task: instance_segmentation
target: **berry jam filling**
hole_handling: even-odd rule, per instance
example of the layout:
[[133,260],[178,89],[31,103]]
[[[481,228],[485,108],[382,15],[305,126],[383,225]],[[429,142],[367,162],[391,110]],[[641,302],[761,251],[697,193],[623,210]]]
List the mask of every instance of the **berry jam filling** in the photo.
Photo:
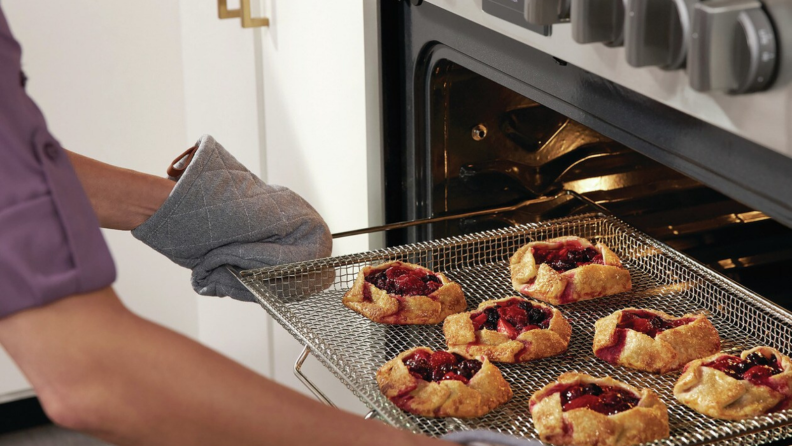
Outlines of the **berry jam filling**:
[[617,326],[618,329],[629,329],[643,333],[655,339],[657,334],[670,329],[689,324],[696,319],[688,318],[669,320],[663,318],[651,312],[642,310],[626,310],[622,312],[621,317]]
[[667,320],[651,312],[643,310],[625,310],[622,313],[619,321],[614,331],[610,346],[598,349],[594,353],[597,357],[610,363],[616,363],[624,348],[626,341],[628,330],[632,330],[646,334],[654,339],[660,333],[664,331],[694,322],[695,318],[685,318],[673,320]]
[[566,246],[560,249],[551,249],[533,248],[533,254],[536,264],[545,263],[553,269],[560,272],[567,271],[584,265],[595,264],[603,264],[603,259],[601,254],[595,249],[591,247],[584,248],[580,247],[575,248]]
[[778,360],[773,356],[766,358],[758,352],[750,353],[745,359],[730,355],[725,355],[702,365],[719,370],[736,379],[741,380],[746,380],[755,384],[762,385],[768,385],[767,379],[774,375],[781,373],[783,370]]
[[590,384],[579,384],[571,386],[561,390],[561,402],[563,411],[568,411],[580,408],[587,408],[606,415],[613,415],[630,409],[636,406],[640,399],[630,391],[622,388],[611,386],[602,386],[592,383]]
[[470,315],[475,330],[487,329],[500,332],[514,339],[522,332],[537,329],[545,329],[549,327],[552,316],[551,310],[533,305],[529,302],[518,299],[512,299],[507,301],[499,302],[497,306],[488,308],[480,312],[475,312]]
[[427,296],[434,292],[442,286],[441,280],[435,275],[425,270],[416,269],[416,270],[409,269],[399,265],[393,265],[384,270],[377,271],[373,272],[365,277],[365,281],[390,294],[408,296],[414,296],[418,295]]
[[451,353],[444,351],[438,351],[431,353],[424,350],[417,350],[411,355],[404,359],[403,361],[412,375],[417,378],[427,381],[457,380],[467,384],[470,379],[480,370],[482,363],[475,359],[467,359],[455,353]]

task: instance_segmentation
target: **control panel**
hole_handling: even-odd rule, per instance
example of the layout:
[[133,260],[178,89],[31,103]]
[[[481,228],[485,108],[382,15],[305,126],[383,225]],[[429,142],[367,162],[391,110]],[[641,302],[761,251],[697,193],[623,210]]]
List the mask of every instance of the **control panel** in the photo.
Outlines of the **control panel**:
[[687,70],[689,85],[697,91],[725,91],[731,94],[742,94],[765,90],[772,85],[780,60],[778,38],[772,16],[765,5],[758,0],[482,0],[484,11],[547,36],[551,35],[553,26],[571,26],[572,39],[579,44],[602,44],[612,47],[624,47],[624,56],[631,67],[658,67],[665,70]]

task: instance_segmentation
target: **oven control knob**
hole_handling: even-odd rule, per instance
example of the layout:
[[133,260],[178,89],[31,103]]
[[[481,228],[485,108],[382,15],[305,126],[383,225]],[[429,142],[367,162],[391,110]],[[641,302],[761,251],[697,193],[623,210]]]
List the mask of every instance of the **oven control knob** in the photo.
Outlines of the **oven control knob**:
[[777,62],[777,47],[776,36],[771,22],[760,2],[753,0],[715,0],[702,3],[696,6],[693,18],[691,49],[688,57],[689,73],[691,87],[698,91],[725,90],[737,94],[758,91],[768,88],[775,73]]
[[634,67],[657,66],[667,70],[679,69],[685,66],[689,37],[690,18],[693,8],[699,0],[627,0],[627,5],[625,31],[625,45],[627,62]]
[[622,46],[624,41],[624,16],[626,5],[626,0],[572,0],[571,7],[572,36],[576,42],[582,44],[600,42],[612,47]]
[[530,23],[536,25],[549,25],[569,21],[570,13],[570,0],[525,0],[524,9],[525,20]]

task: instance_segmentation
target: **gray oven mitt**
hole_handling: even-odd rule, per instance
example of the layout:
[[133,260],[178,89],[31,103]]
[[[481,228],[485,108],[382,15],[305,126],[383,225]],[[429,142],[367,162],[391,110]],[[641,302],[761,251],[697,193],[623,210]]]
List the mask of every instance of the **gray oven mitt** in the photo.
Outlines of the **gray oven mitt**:
[[267,184],[249,171],[209,135],[205,135],[198,142],[192,159],[167,200],[153,216],[131,232],[134,236],[181,266],[192,269],[192,287],[200,295],[229,296],[238,300],[253,301],[253,296],[234,277],[224,265],[248,269],[307,260],[329,256],[332,248],[331,235],[323,219],[303,198],[285,187]]
[[460,444],[470,446],[544,446],[543,442],[536,440],[524,439],[492,431],[482,430],[471,430],[469,431],[461,431],[449,433],[443,436],[441,439]]

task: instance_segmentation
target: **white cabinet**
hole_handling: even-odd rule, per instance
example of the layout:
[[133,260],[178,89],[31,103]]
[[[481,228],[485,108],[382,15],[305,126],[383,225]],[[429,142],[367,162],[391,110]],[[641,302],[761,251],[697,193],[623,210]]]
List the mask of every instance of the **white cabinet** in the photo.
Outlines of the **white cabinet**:
[[[335,232],[380,224],[382,215],[376,1],[352,0],[341,2],[265,0],[253,5],[270,18],[270,28],[241,29],[238,19],[218,20],[215,1],[155,0],[97,2],[90,0],[41,0],[37,2],[2,2],[12,30],[23,47],[23,66],[30,80],[27,88],[46,115],[51,131],[67,148],[110,163],[160,175],[168,163],[202,134],[210,133],[246,165],[268,181],[290,187],[314,205]],[[292,366],[302,347],[254,304],[194,295],[189,285],[189,273],[133,239],[129,233],[104,231],[120,273],[115,288],[132,311],[200,341],[263,374],[307,393],[292,374]],[[362,413],[366,409],[331,374],[311,358],[303,369],[341,407]],[[7,356],[0,356],[0,400],[24,393],[30,387]],[[335,255],[370,249],[367,236],[336,242]]]
[[[288,185],[307,199],[324,216],[333,232],[360,228],[381,223],[383,194],[380,155],[381,149],[377,9],[377,1],[351,0],[341,2],[268,0],[263,11],[270,19],[271,26],[261,32],[264,113],[266,149],[266,174],[269,182]],[[303,370],[339,406],[362,413],[365,407],[319,364],[309,360]],[[274,331],[274,379],[296,387],[300,386],[285,358],[296,358],[300,345],[277,325]],[[360,236],[335,241],[334,255],[369,250],[369,238]]]

